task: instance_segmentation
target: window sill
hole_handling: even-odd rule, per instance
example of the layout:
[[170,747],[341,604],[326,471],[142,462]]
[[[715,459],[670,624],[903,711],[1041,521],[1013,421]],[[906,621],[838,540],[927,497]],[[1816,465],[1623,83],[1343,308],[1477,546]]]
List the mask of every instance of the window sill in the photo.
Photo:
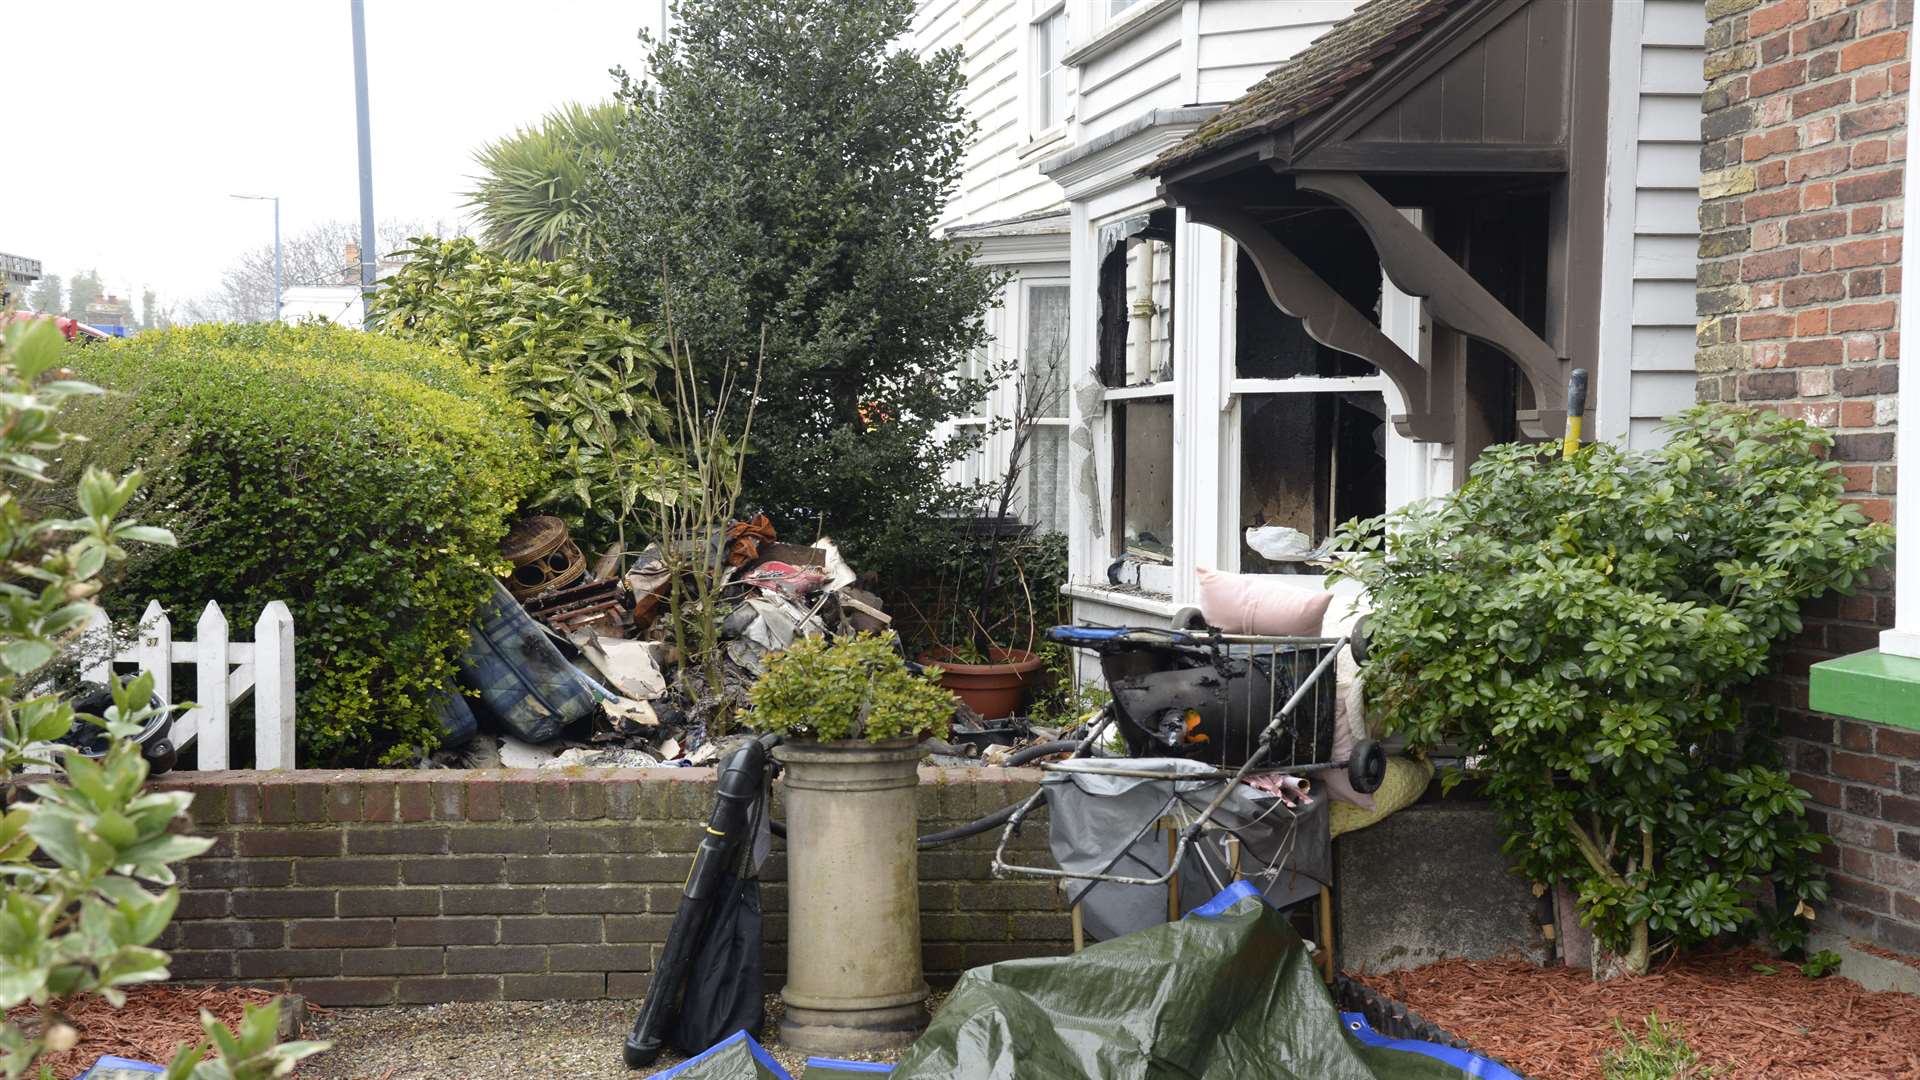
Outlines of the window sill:
[[1079,66],[1108,52],[1160,21],[1164,17],[1180,10],[1184,0],[1146,0],[1107,24],[1089,41],[1067,53],[1062,59],[1062,63],[1069,66]]
[[1167,380],[1162,382],[1133,386],[1104,389],[1102,397],[1104,401],[1119,401],[1143,399],[1170,398],[1174,395],[1175,384],[1173,380]]
[[1817,711],[1894,726],[1920,730],[1920,711],[1914,708],[1915,693],[1920,690],[1920,660],[1871,650],[1815,664],[1810,668],[1809,707]]
[[1065,124],[1058,124],[1032,136],[1026,146],[1017,151],[1017,158],[1024,162],[1033,158],[1045,155],[1063,146],[1067,141],[1067,129]]
[[1171,596],[1139,589],[1080,583],[1071,583],[1064,586],[1062,591],[1071,598],[1156,616],[1170,620],[1177,610]]

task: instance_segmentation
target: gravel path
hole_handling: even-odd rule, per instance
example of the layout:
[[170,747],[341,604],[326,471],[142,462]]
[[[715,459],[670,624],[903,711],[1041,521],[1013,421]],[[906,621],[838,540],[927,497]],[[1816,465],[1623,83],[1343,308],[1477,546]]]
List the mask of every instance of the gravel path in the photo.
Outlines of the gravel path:
[[[622,1045],[637,1013],[638,1001],[589,1001],[478,1003],[314,1011],[302,1038],[330,1040],[334,1048],[303,1063],[298,1076],[318,1080],[550,1080],[635,1080],[683,1059],[669,1053],[645,1073],[628,1072],[621,1060]],[[769,1041],[768,1048],[798,1077],[806,1055]],[[777,1030],[778,998],[770,998],[768,1034]],[[875,1054],[864,1059],[891,1061],[895,1055]],[[942,994],[929,1003],[935,1008]]]

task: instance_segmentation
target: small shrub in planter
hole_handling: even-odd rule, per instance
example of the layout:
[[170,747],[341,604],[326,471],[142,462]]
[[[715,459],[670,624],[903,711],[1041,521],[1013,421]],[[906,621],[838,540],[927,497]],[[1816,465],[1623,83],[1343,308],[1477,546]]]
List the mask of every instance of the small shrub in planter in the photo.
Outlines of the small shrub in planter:
[[114,393],[74,414],[74,428],[92,439],[64,455],[71,470],[92,460],[153,462],[142,515],[181,534],[182,546],[144,562],[108,605],[120,617],[135,617],[150,598],[180,613],[217,599],[237,625],[250,625],[266,602],[284,598],[296,616],[301,760],[314,765],[402,762],[438,742],[438,721],[430,704],[451,682],[470,618],[502,561],[497,546],[519,504],[546,473],[526,414],[497,382],[439,350],[341,328],[213,325],[169,330],[69,354],[69,363]]
[[787,827],[788,943],[782,1041],[799,1049],[833,1054],[903,1045],[926,1023],[926,989],[920,959],[915,797],[919,735],[943,729],[954,709],[954,697],[939,685],[937,668],[917,676],[907,669],[892,635],[863,634],[837,640],[801,639],[773,658],[752,689],[746,724],[787,738],[773,753],[785,767],[782,780]]
[[890,635],[862,634],[843,639],[803,638],[769,659],[767,672],[757,680],[750,693],[753,707],[744,720],[758,731],[778,733],[790,740],[809,742],[860,741],[879,742],[943,731],[955,707],[951,693],[940,686],[936,667],[917,675],[908,670]]
[[[1622,972],[1644,972],[1655,944],[1682,946],[1724,933],[1764,928],[1783,946],[1802,942],[1811,905],[1827,895],[1810,856],[1820,845],[1804,821],[1804,793],[1792,786],[1758,717],[1743,716],[1739,688],[1767,669],[1771,646],[1799,631],[1802,602],[1858,583],[1891,547],[1891,531],[1844,502],[1842,480],[1822,458],[1829,434],[1773,413],[1700,408],[1670,422],[1671,441],[1654,452],[1591,444],[1563,461],[1556,444],[1489,448],[1462,489],[1440,503],[1347,527],[1343,574],[1364,584],[1372,594],[1371,657],[1364,673],[1372,702],[1417,744],[1453,740],[1484,763],[1488,792],[1504,816],[1510,854],[1534,881],[1575,884],[1586,921]],[[1780,901],[1761,903],[1769,885]]]

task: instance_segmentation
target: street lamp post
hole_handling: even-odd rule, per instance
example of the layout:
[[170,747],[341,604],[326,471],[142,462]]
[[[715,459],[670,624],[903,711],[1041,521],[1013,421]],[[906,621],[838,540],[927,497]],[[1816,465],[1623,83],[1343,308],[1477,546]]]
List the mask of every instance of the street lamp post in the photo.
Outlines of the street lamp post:
[[373,292],[377,270],[377,258],[373,210],[368,81],[364,0],[350,0],[356,103],[357,143],[361,237],[360,264],[360,278],[364,304]]
[[276,195],[261,195],[233,194],[232,198],[249,200],[272,201],[274,209],[274,272],[275,322],[283,321],[284,309],[284,294],[282,286],[283,274],[283,262],[280,225],[280,198]]

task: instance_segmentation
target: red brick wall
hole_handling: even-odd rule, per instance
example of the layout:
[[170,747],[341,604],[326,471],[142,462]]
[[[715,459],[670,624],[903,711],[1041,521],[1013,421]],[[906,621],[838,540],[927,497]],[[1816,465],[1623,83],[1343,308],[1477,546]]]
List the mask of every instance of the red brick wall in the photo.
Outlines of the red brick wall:
[[[161,944],[172,951],[174,977],[188,981],[246,982],[299,993],[321,1006],[468,1000],[639,997],[645,991],[712,801],[712,769],[579,771],[180,773],[158,779],[155,788],[194,791],[195,832],[216,839],[212,851],[184,865],[182,903]],[[1069,919],[1047,882],[991,880],[990,859],[997,832],[920,855],[923,961],[931,982],[949,982],[968,967],[1015,957],[1064,953],[1070,945]],[[919,797],[922,832],[971,820],[1028,795],[1040,774],[1030,770],[923,770]],[[781,986],[785,949],[784,861],[777,843],[763,884],[770,991]],[[1045,825],[1024,831],[1022,852],[1044,860]]]
[[[1775,408],[1831,430],[1848,488],[1871,516],[1890,521],[1896,485],[1894,428],[1900,337],[1898,323],[1912,0],[1708,0],[1699,289],[1699,397]],[[1807,712],[1806,668],[1814,661],[1876,647],[1878,631],[1892,621],[1891,578],[1883,575],[1864,593],[1817,604],[1763,696],[1778,708],[1797,782],[1813,796],[1815,817],[1835,841],[1825,853],[1833,894],[1828,925],[1888,947],[1920,954],[1920,734]]]

